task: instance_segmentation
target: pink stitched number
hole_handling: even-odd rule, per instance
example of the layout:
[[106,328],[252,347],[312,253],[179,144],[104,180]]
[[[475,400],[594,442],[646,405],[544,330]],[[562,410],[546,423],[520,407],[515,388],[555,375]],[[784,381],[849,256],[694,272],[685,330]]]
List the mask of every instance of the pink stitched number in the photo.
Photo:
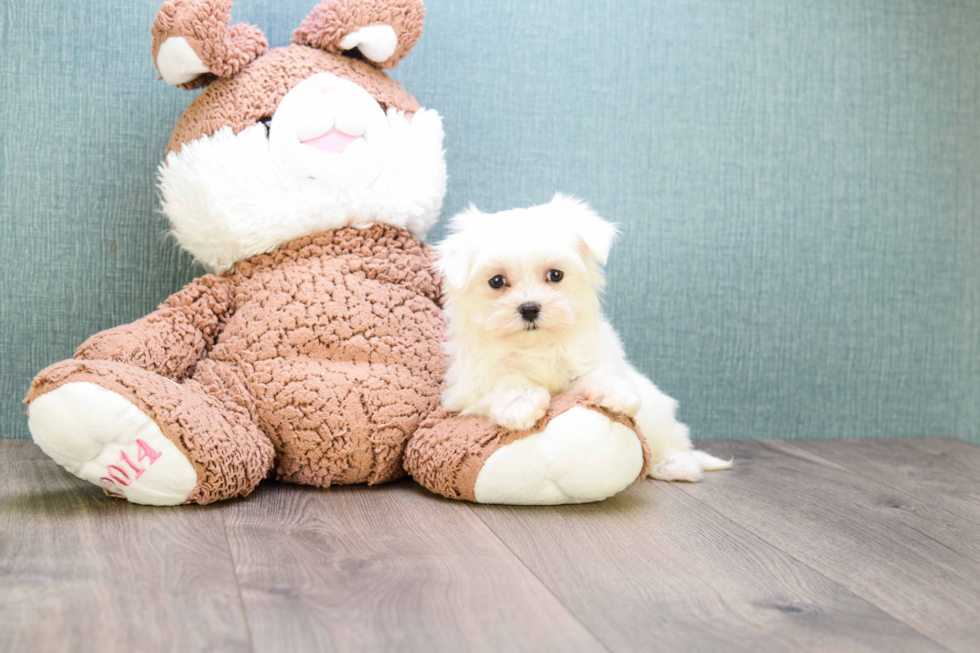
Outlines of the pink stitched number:
[[[142,440],[138,438],[137,442],[138,448],[137,463],[133,463],[124,450],[120,452],[120,464],[110,465],[107,469],[107,476],[99,480],[110,490],[119,494],[123,493],[120,488],[129,486],[145,472],[146,468],[136,464],[145,460],[151,465],[162,456],[162,453],[155,450]],[[120,465],[124,463],[129,467],[135,476],[131,479],[129,473]]]
[[121,495],[121,490],[116,486],[113,480],[107,477],[103,477],[99,480],[107,487],[107,489]]
[[124,462],[130,466],[135,474],[136,474],[135,478],[137,479],[144,473],[145,469],[134,464],[128,457],[124,451],[121,451],[121,455],[120,460]]
[[116,483],[124,487],[131,484],[128,474],[122,468],[117,465],[110,465],[107,469],[108,476]]
[[139,449],[138,462],[144,460],[145,458],[149,460],[149,464],[153,464],[163,453],[158,452],[153,449],[142,440],[138,438],[137,442]]

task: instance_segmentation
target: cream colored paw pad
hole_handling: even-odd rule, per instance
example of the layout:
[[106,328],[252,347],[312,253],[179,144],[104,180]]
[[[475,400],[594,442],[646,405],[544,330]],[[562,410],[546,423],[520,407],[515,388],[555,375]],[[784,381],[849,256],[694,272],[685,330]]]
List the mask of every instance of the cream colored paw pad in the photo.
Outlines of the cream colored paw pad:
[[623,490],[637,479],[644,465],[641,445],[634,431],[596,411],[576,406],[550,421],[544,430],[501,448],[489,457],[477,477],[474,488],[476,502],[521,505],[549,505],[581,503],[603,500]]
[[34,440],[46,454],[74,475],[126,498],[131,502],[148,505],[177,505],[185,502],[197,484],[196,471],[184,455],[162,432],[152,419],[120,395],[91,383],[76,382],[66,384],[34,400],[29,406],[29,427]]

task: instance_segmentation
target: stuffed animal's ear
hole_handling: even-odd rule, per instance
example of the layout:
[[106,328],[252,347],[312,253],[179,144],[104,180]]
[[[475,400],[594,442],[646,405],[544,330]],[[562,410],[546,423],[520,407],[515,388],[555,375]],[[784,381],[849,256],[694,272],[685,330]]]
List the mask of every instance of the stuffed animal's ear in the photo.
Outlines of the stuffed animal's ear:
[[467,209],[450,219],[450,235],[436,246],[438,260],[435,267],[444,277],[448,286],[454,289],[461,289],[468,283],[472,268],[472,262],[476,249],[471,233],[464,228],[472,221],[484,216],[472,203]]
[[424,21],[425,10],[421,0],[323,0],[293,33],[293,42],[340,54],[357,49],[366,60],[381,68],[394,68],[407,54],[420,38]]
[[606,264],[612,244],[619,232],[615,225],[606,221],[591,209],[586,203],[557,192],[550,204],[559,211],[561,215],[571,222],[583,248],[601,265]]
[[152,30],[152,52],[156,66],[162,78],[170,84],[188,89],[197,88],[208,84],[216,77],[231,77],[268,49],[267,39],[257,27],[246,24],[230,25],[232,0],[166,0],[157,14]]

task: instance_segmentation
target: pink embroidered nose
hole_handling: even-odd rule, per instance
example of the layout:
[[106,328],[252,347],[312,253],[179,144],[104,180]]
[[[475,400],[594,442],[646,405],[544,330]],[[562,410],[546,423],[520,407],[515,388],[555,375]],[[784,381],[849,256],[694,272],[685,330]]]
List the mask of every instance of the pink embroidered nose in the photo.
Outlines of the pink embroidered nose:
[[323,94],[331,94],[338,91],[341,87],[340,80],[335,76],[329,73],[320,73],[311,77],[310,80]]

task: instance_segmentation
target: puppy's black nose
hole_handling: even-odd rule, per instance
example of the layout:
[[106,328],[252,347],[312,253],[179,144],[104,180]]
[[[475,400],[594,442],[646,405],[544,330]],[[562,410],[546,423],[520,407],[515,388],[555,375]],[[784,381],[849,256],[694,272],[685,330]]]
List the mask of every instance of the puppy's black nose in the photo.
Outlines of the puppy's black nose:
[[540,305],[534,302],[527,302],[519,306],[518,311],[524,320],[528,322],[534,322],[537,318],[540,312]]

